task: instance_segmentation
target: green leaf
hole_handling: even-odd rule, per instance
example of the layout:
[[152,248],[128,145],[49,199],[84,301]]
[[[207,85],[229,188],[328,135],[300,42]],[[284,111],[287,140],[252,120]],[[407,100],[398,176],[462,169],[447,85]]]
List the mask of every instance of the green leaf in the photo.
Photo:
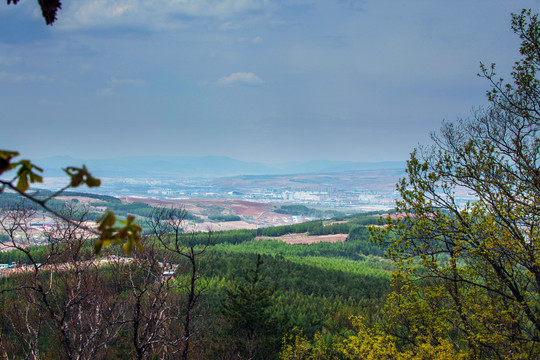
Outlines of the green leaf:
[[35,171],[43,172],[43,170],[33,164],[28,160],[22,160],[18,162],[10,165],[10,168],[19,167],[17,172],[18,182],[16,187],[18,191],[24,192],[28,190],[30,183],[34,183],[36,182],[41,183],[43,180],[42,176],[36,173]]
[[103,241],[100,239],[98,239],[94,244],[94,251],[97,256],[100,252],[103,246]]
[[123,246],[124,252],[128,255],[130,255],[133,249],[133,241],[128,240]]
[[6,171],[12,169],[12,167],[10,163],[11,159],[19,155],[19,153],[15,151],[1,150],[0,151],[0,175]]
[[[135,216],[129,215],[125,221],[119,220],[118,222],[115,215],[112,211],[107,210],[98,221],[98,230],[100,233],[100,238],[94,245],[94,249],[97,255],[101,249],[108,246],[113,242],[124,243],[123,246],[124,251],[127,255],[131,254],[135,246],[141,252],[143,248],[141,242],[141,238],[140,234],[142,229],[135,221]],[[124,226],[115,226],[117,222]]]
[[139,241],[135,241],[137,242],[135,243],[139,252],[140,250],[141,252],[143,251],[143,247],[141,242],[139,238]]
[[102,233],[108,228],[109,228],[113,227],[116,222],[116,218],[114,212],[107,210],[101,217],[97,222],[98,226],[98,231],[102,232]]
[[0,158],[8,160],[19,155],[19,152],[15,151],[4,150],[0,150]]
[[71,178],[71,182],[70,187],[77,187],[85,183],[89,187],[99,187],[101,184],[101,180],[94,177],[91,174],[88,170],[84,164],[82,168],[72,167],[68,167],[62,170]]
[[16,187],[19,191],[24,192],[29,189],[29,185],[27,176],[24,173],[23,175],[19,175],[18,182]]

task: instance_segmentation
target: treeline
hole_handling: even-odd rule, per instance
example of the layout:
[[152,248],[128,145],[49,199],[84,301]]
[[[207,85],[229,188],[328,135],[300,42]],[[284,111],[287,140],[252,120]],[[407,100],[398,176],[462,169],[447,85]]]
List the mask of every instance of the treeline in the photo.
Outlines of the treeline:
[[381,210],[377,211],[373,211],[365,212],[344,216],[338,216],[331,219],[334,221],[345,221],[357,224],[364,225],[375,225],[379,224],[379,225],[383,223],[383,219],[380,217],[389,214],[393,214],[397,211],[393,210]]
[[[243,244],[242,249],[252,248],[252,252],[260,252],[284,255],[289,252],[299,256],[331,256],[344,257],[352,259],[359,259],[365,255],[383,256],[386,250],[386,246],[372,243],[369,238],[369,232],[365,226],[354,223],[338,223],[326,225],[321,221],[313,221],[292,225],[264,228],[235,230],[214,232],[210,235],[203,233],[188,234],[187,238],[190,245],[195,246],[203,244],[208,245],[228,244],[233,245]],[[278,241],[254,241],[257,236],[276,237],[294,233],[306,233],[313,235],[349,234],[345,242],[335,244],[324,242],[320,242],[309,245],[291,245]]]
[[[252,253],[263,253],[275,255],[314,256],[323,256],[342,257],[355,260],[362,259],[365,255],[383,256],[386,249],[384,245],[375,244],[371,242],[369,232],[366,227],[353,222],[325,225],[323,221],[312,221],[293,225],[254,229],[246,229],[222,231],[207,233],[203,232],[197,233],[188,233],[184,235],[186,243],[190,246],[236,245],[243,244],[235,249]],[[346,241],[342,243],[336,243],[320,242],[308,245],[297,244],[291,245],[280,241],[266,240],[254,240],[258,236],[275,237],[294,233],[307,233],[311,235],[348,234]],[[0,264],[14,261],[24,263],[24,255],[16,252],[0,252]],[[45,256],[44,247],[31,247],[32,254],[37,258]],[[88,245],[88,251],[91,251],[91,245]]]
[[[10,264],[14,262],[20,265],[25,265],[30,264],[28,257],[23,251],[16,249],[9,251],[4,251],[0,252],[0,264]],[[24,248],[36,263],[44,263],[49,258],[50,252],[50,248],[47,246],[36,246],[38,245]],[[89,239],[86,244],[79,249],[78,255],[81,259],[86,260],[94,258],[93,241]],[[66,245],[62,243],[55,244],[57,251],[61,251],[65,248],[67,249]],[[3,236],[4,242],[11,243],[11,239],[6,235]],[[120,249],[111,248],[115,254],[121,254]],[[63,259],[58,261],[64,261]]]
[[[121,203],[121,200],[115,197],[106,195],[102,195],[93,193],[89,193],[70,191],[62,191],[62,196],[80,197],[84,197],[103,201],[109,203]],[[5,192],[0,193],[0,208],[4,209],[5,207],[1,205],[4,204],[4,201],[13,201],[20,202],[24,201],[24,197],[16,193],[3,191]],[[45,199],[55,194],[51,190],[37,189],[35,198],[40,199]],[[55,199],[51,199],[50,202],[62,202],[61,200]]]
[[283,205],[278,209],[274,210],[274,212],[284,214],[313,217],[320,218],[327,218],[339,216],[343,216],[345,213],[335,210],[320,210],[308,207],[304,205]]
[[[115,211],[115,215],[123,217],[127,216],[128,214],[137,215],[141,217],[149,218],[152,214],[154,207],[142,202],[120,202],[117,198],[118,202],[115,201],[111,202],[94,202],[90,204],[93,206],[107,207],[107,210]],[[184,219],[200,223],[205,221],[199,217],[194,215],[188,211],[184,211]]]
[[[23,197],[19,194],[6,192],[0,192],[0,210],[14,210],[18,209],[35,210],[41,210],[40,206],[34,202],[28,201]],[[60,200],[56,199],[50,199],[48,205],[53,209],[60,209],[64,207],[64,202]],[[44,199],[48,197],[39,195],[37,199]]]
[[240,221],[241,219],[241,217],[237,215],[212,215],[207,217],[209,218],[207,219],[214,221],[221,222]]

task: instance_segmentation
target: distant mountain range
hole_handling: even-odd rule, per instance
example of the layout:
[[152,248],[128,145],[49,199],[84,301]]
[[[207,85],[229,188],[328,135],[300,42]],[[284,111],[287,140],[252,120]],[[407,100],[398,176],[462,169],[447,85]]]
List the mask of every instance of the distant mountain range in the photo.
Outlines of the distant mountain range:
[[405,162],[398,161],[386,162],[372,162],[330,161],[287,162],[276,164],[266,164],[258,162],[249,162],[238,160],[223,156],[190,157],[186,156],[175,157],[169,156],[150,156],[122,157],[106,159],[78,159],[67,156],[57,156],[34,161],[37,165],[44,168],[46,177],[64,176],[61,169],[70,166],[80,166],[85,164],[95,176],[103,177],[146,178],[212,178],[241,175],[268,175],[330,173],[350,171],[381,170],[404,170]]

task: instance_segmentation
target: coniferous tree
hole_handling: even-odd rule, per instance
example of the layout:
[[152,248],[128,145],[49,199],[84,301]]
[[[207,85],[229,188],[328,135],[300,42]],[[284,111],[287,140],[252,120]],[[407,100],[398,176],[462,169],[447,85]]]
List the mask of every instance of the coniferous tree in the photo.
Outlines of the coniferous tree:
[[280,332],[279,322],[273,315],[271,311],[271,299],[274,289],[264,283],[264,277],[261,272],[263,261],[258,253],[255,267],[245,272],[244,276],[246,283],[238,285],[231,289],[227,290],[227,296],[222,304],[222,314],[227,323],[226,331],[233,345],[236,355],[245,359],[268,359],[279,350]]

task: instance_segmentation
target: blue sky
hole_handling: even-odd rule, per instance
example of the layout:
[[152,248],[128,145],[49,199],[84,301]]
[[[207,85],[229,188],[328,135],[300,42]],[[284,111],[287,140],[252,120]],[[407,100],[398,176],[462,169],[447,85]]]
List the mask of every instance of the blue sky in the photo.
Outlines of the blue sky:
[[20,151],[24,157],[37,158],[64,154],[80,158],[98,158],[135,155],[160,155],[187,156],[224,155],[243,160],[269,162],[323,160],[373,161],[404,160],[418,143],[428,143],[430,131],[438,130],[442,120],[468,116],[473,107],[486,104],[487,81],[476,76],[480,62],[494,63],[505,78],[518,57],[519,39],[510,30],[510,14],[524,8],[540,9],[538,0],[375,1],[333,0],[65,0],[55,25],[46,27],[35,0],[21,0],[17,6],[0,4],[0,148]]

